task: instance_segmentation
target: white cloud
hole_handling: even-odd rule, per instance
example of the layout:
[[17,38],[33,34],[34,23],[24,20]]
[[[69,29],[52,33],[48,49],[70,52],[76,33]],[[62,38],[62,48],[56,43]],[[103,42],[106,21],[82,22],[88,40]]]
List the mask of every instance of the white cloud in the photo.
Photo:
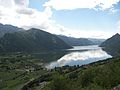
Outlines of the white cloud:
[[[10,24],[15,26],[22,27],[26,29],[32,28],[33,27],[45,30],[46,31],[56,34],[61,34],[74,37],[85,37],[102,38],[106,38],[111,36],[111,34],[107,35],[109,34],[106,32],[94,30],[89,30],[91,31],[85,30],[75,30],[67,28],[62,25],[58,24],[53,20],[51,18],[53,13],[51,9],[51,6],[58,10],[65,9],[73,9],[88,6],[90,8],[94,8],[98,2],[99,1],[100,3],[100,0],[99,0],[96,2],[88,1],[88,4],[84,5],[83,2],[84,4],[86,0],[80,3],[81,2],[76,2],[79,4],[75,4],[75,0],[73,4],[73,0],[69,0],[69,4],[67,1],[68,0],[60,0],[57,2],[56,2],[57,0],[50,0],[47,4],[46,2],[45,6],[46,4],[45,9],[43,12],[41,12],[35,9],[29,8],[28,9],[29,1],[30,0],[0,0],[0,23],[6,24]],[[114,3],[116,3],[115,1],[116,0],[111,0],[111,4],[112,6],[112,1],[114,1]],[[110,4],[105,7],[103,3],[104,8],[110,6]],[[81,4],[83,6],[78,6]],[[77,0],[80,1],[82,0]],[[69,7],[66,7],[67,6]]]
[[[62,35],[64,35],[72,37],[81,38],[79,37],[83,38],[81,37],[88,38],[103,38],[107,39],[107,38],[112,36],[114,34],[111,32],[108,33],[107,31],[95,30],[78,30],[74,29],[76,30],[72,29],[72,30],[68,28],[65,28],[65,27],[61,25],[57,25],[58,29],[59,29],[59,33]],[[57,35],[57,32],[56,33]]]
[[39,11],[35,9],[29,8],[28,9],[29,1],[30,0],[0,0],[0,23],[6,24],[10,24],[20,27],[24,27],[39,26],[39,28],[46,29],[48,26],[49,28],[49,26],[52,21],[51,19],[50,21],[51,15],[52,17],[52,12],[50,7],[46,7],[44,11],[42,12]]
[[14,3],[14,1],[12,0],[7,1],[9,0],[0,0],[0,6],[7,7],[8,8],[12,8]]
[[104,10],[110,8],[112,8],[114,4],[117,4],[120,0],[50,0],[43,5],[45,6],[49,6],[57,10],[71,10],[81,8],[87,8],[92,9],[96,8]]
[[25,14],[32,15],[34,13],[32,9],[22,8],[24,9],[17,9],[16,12],[20,14]]
[[[54,20],[51,19],[53,13],[50,7],[45,7],[44,11],[42,12],[39,11],[35,9],[29,8],[28,9],[29,0],[8,0],[10,1],[6,0],[0,0],[0,23],[7,24],[9,24],[20,27],[27,29],[32,28],[32,27],[42,29],[52,33],[61,33],[59,28],[54,21]],[[8,4],[10,5],[5,5]]]
[[[69,37],[84,38],[101,38],[101,39],[105,38],[106,39],[110,37],[116,33],[116,32],[114,33],[110,32],[108,33],[107,31],[95,30],[78,30],[64,27],[63,25],[57,24],[55,22],[51,22],[53,23],[46,25],[49,27],[46,27],[46,31],[50,32],[54,34],[61,35],[69,36]],[[35,26],[38,28],[39,28],[39,26]]]

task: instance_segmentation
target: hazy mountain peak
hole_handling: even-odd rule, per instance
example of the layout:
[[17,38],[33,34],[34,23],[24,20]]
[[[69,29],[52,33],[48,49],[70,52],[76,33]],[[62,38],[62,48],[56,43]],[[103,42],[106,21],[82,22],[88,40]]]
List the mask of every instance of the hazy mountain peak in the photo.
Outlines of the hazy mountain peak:
[[29,30],[33,30],[36,31],[41,30],[36,28],[32,28]]
[[111,40],[115,41],[113,40],[117,41],[120,40],[120,34],[119,33],[115,33],[117,34],[113,35],[111,38],[107,39],[113,41]]
[[[113,52],[114,50],[114,54],[120,53],[120,35],[118,33],[114,35],[110,38],[103,42],[103,43],[99,46],[104,47],[105,50],[109,52]],[[116,52],[118,53],[115,53]]]
[[120,36],[119,32],[118,34],[117,32],[114,36]]
[[104,46],[109,45],[113,44],[114,45],[116,43],[120,42],[120,35],[117,33],[114,35],[113,36],[102,43],[101,46],[102,46],[106,45]]
[[8,25],[10,24],[5,24],[5,25],[0,23],[0,37],[2,37],[7,33],[12,33],[20,31],[24,31],[24,29],[16,27],[17,26]]

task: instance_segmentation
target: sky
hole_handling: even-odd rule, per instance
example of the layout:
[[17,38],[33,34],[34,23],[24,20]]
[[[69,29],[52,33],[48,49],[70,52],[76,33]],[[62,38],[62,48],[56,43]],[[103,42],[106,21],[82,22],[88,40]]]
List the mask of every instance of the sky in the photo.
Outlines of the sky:
[[82,37],[89,38],[104,38],[106,39],[117,33],[120,33],[120,0],[0,0],[0,23],[5,24],[9,24],[23,28],[27,30],[30,28],[38,28],[51,33],[60,35],[64,35],[78,38]]

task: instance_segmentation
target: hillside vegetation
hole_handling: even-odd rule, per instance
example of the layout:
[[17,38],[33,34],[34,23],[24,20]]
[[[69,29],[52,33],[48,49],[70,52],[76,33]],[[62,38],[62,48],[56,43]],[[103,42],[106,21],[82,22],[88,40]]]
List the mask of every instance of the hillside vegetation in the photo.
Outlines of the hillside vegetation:
[[44,70],[42,65],[43,63],[42,64],[42,59],[38,59],[31,55],[29,54],[15,53],[13,54],[3,54],[1,55],[0,53],[0,90],[20,90],[23,85],[27,82],[34,79],[47,72],[48,71]]
[[103,49],[114,56],[119,56],[120,52],[120,35],[118,33],[116,34],[102,43],[100,46],[101,47],[103,47]]
[[47,32],[37,29],[33,28],[32,29],[25,31],[18,32],[12,33],[6,33],[0,40],[0,52],[38,52],[52,50],[57,50],[72,48],[71,46],[67,44],[56,36]]
[[[32,89],[33,90],[110,90],[116,86],[120,84],[120,58],[111,58],[113,59],[108,59],[106,60],[93,63],[87,65],[79,66],[69,66],[57,67],[49,72],[49,74],[42,77],[30,83],[26,86],[27,87],[21,90],[29,90],[28,87]],[[43,85],[43,86],[40,85],[44,84]]]

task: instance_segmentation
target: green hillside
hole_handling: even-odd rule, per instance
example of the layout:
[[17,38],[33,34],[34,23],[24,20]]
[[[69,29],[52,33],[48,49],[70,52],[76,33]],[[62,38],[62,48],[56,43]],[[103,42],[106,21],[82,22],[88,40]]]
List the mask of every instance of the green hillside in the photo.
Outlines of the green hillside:
[[0,50],[3,52],[37,52],[50,50],[65,49],[71,48],[72,47],[68,45],[63,41],[56,36],[44,31],[38,29],[32,28],[32,29],[25,31],[18,32],[12,33],[8,33],[3,36],[0,40]]
[[[80,66],[65,66],[56,68],[52,70],[46,76],[46,74],[32,81],[25,86],[24,87],[22,90],[30,90],[28,89],[35,90],[110,90],[119,85],[120,83],[120,58],[111,58],[113,59],[109,59],[101,61],[100,61],[86,65]],[[118,88],[117,90],[119,90]]]
[[100,46],[101,48],[102,46],[104,50],[107,51],[113,55],[119,55],[120,53],[120,35],[118,33],[116,34],[102,43]]

